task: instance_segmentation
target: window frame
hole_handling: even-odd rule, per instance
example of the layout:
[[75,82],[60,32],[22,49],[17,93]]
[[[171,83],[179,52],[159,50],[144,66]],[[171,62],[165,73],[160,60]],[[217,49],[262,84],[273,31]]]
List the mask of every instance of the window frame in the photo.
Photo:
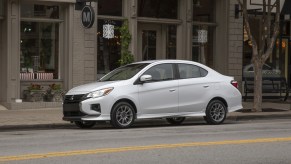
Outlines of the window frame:
[[[64,58],[65,57],[61,55],[64,50],[62,47],[65,47],[63,46],[64,38],[60,35],[64,33],[64,29],[63,25],[64,21],[64,11],[62,10],[64,6],[62,4],[56,3],[52,3],[46,2],[48,3],[42,2],[22,2],[23,4],[44,5],[55,5],[59,6],[59,17],[58,19],[50,18],[32,17],[23,17],[20,13],[20,25],[22,21],[23,22],[27,22],[46,23],[58,23],[59,36],[57,36],[58,41],[59,39],[58,48],[59,46],[58,51],[58,69],[57,67],[58,74],[57,78],[51,79],[49,80],[57,81],[62,80],[63,69],[61,66],[62,61],[63,63]],[[40,81],[38,80],[44,81],[41,79],[30,79],[33,81]],[[28,81],[26,80],[21,80],[24,81]],[[21,8],[20,9],[21,11]],[[20,38],[21,40],[21,37]]]

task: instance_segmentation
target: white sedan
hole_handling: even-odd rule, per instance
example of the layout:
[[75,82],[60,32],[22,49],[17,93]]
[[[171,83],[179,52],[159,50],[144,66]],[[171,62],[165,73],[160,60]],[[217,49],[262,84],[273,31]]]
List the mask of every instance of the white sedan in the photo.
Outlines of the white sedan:
[[219,124],[223,123],[228,112],[232,112],[242,108],[241,99],[242,101],[241,92],[237,89],[238,84],[233,77],[223,75],[206,66],[196,62],[179,60],[157,60],[153,61],[146,61],[130,64],[116,69],[106,75],[98,81],[73,88],[66,93],[63,105],[63,120],[74,122],[79,128],[91,128],[99,121],[109,121],[115,128],[129,128],[137,119],[164,118],[171,124],[180,124],[184,121],[186,117],[200,116],[204,117],[205,121],[210,124]]

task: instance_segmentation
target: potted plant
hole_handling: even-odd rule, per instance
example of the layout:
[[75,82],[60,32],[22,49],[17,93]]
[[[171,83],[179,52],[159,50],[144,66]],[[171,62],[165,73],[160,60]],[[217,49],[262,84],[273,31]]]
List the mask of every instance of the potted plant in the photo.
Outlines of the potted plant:
[[54,84],[49,85],[49,87],[46,92],[45,97],[46,101],[55,102],[62,102],[63,100],[64,91],[62,89],[61,84],[57,84],[53,83]]
[[32,83],[27,87],[27,91],[26,89],[23,94],[24,94],[24,98],[26,101],[35,102],[39,101],[43,101],[43,94],[44,96],[43,87],[39,84]]

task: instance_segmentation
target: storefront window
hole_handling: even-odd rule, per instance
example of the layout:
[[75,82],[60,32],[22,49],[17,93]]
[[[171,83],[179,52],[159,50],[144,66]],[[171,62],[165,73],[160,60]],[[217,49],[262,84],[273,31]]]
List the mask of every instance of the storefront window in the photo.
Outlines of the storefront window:
[[0,20],[1,18],[2,17],[4,16],[4,0],[0,0]]
[[[21,7],[21,24],[20,31],[21,35],[20,64],[21,80],[40,80],[59,79],[59,27],[60,21],[55,20],[60,18],[59,11],[60,7],[56,5],[49,5],[27,4],[22,4]],[[43,19],[47,19],[44,23]]]
[[[36,73],[47,73],[45,78],[56,79],[58,78],[58,55],[59,57],[58,49],[59,41],[58,37],[59,29],[59,25],[56,23],[34,22],[21,22],[21,62],[20,60],[21,66],[21,72]],[[41,77],[34,77],[34,79],[41,79]]]
[[209,67],[213,67],[213,27],[205,25],[194,25],[193,27],[192,46],[192,60],[195,61],[200,62],[209,66]]
[[122,16],[122,0],[98,0],[98,15],[102,15],[115,16]]
[[[290,22],[285,21],[287,22],[282,22],[280,26],[281,29],[272,53],[265,63],[264,63],[262,71],[263,77],[284,77],[287,79],[291,77],[289,69],[290,67],[290,61],[289,57],[290,51]],[[254,76],[254,73],[252,61],[252,43],[248,37],[247,33],[246,32],[244,28],[244,32],[243,55],[243,76],[245,77]],[[249,21],[252,33],[254,37],[257,41],[258,47],[262,44],[260,40],[256,39],[261,37],[262,32],[259,30],[262,30],[262,26],[263,24],[261,19],[260,16],[252,16]],[[288,79],[288,81],[290,87],[290,82]]]
[[177,29],[176,25],[169,25],[167,29],[167,53],[166,58],[169,59],[176,59],[176,39]]
[[138,16],[141,17],[164,18],[177,19],[177,16],[178,0],[138,0]]
[[47,5],[29,4],[22,4],[21,7],[21,17],[24,18],[42,18],[55,19],[59,19],[59,6],[53,5]]
[[214,22],[215,4],[215,0],[193,0],[193,21],[206,22]]
[[[121,56],[120,33],[116,28],[121,27],[122,23],[122,21],[110,20],[98,20],[98,24],[97,41],[98,45],[97,60],[97,73],[101,75],[101,76],[118,67],[119,67],[118,59],[119,60]],[[111,32],[109,27],[111,27]]]

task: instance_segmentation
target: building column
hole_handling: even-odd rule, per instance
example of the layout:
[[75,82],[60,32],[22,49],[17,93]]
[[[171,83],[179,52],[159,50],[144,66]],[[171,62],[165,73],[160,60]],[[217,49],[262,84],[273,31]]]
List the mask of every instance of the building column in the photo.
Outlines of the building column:
[[19,75],[20,71],[20,1],[18,0],[8,0],[6,5],[7,7],[6,14],[4,14],[8,17],[3,21],[4,25],[3,40],[4,38],[3,45],[3,52],[2,57],[3,60],[1,64],[3,64],[2,68],[4,68],[3,72],[4,78],[2,81],[5,87],[3,92],[0,94],[4,94],[4,102],[9,103],[16,101],[14,100],[20,98],[20,80]]
[[180,19],[182,20],[182,24],[178,25],[177,28],[177,59],[186,59],[191,60],[192,46],[192,11],[193,9],[192,0],[179,0],[178,9],[178,19]]
[[134,56],[134,60],[137,61],[138,59],[138,29],[137,15],[138,1],[136,0],[123,0],[123,16],[127,18],[129,25],[128,23],[130,33],[132,37],[131,43],[130,44],[129,49],[133,55]]

